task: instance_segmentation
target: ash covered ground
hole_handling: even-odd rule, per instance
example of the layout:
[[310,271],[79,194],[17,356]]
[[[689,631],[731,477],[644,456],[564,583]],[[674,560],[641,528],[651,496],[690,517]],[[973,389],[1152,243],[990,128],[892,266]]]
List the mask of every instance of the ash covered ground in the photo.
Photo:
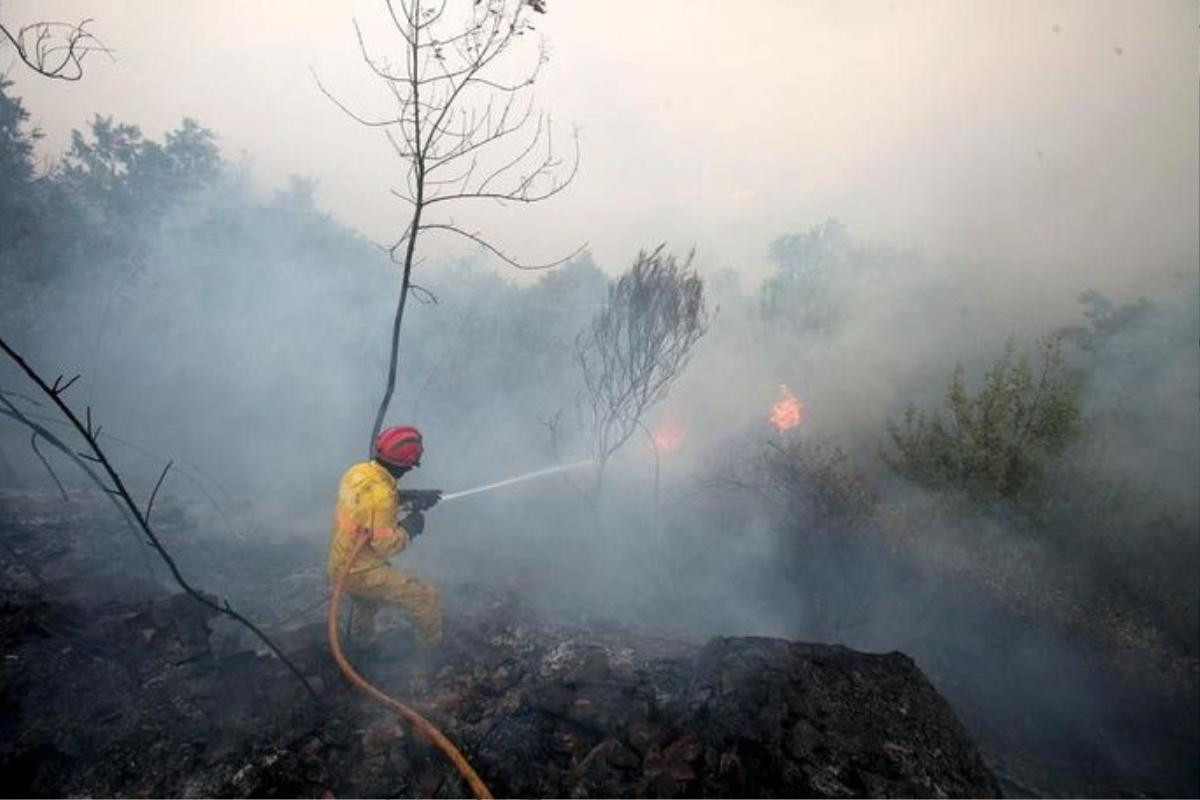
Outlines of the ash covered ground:
[[[1020,726],[1002,730],[971,706],[969,693],[950,691],[968,701],[953,709],[909,657],[762,637],[719,637],[706,641],[651,636],[593,622],[586,628],[550,618],[526,602],[522,586],[470,583],[443,587],[447,605],[447,640],[435,656],[420,656],[401,616],[390,617],[381,648],[352,656],[366,677],[427,715],[461,747],[497,796],[964,796],[1155,793],[1155,786],[1090,765],[1054,762]],[[0,754],[7,795],[54,796],[464,796],[470,793],[442,755],[395,717],[347,685],[329,654],[320,599],[328,590],[321,549],[262,542],[212,546],[176,508],[164,507],[158,525],[189,577],[202,587],[207,583],[248,587],[230,601],[266,628],[318,690],[317,701],[256,640],[169,586],[140,576],[133,560],[111,557],[129,551],[129,532],[102,499],[80,492],[65,503],[48,493],[8,492],[3,501],[4,585],[0,615],[3,723]],[[268,576],[249,565],[271,564],[276,573]]]
[[[448,640],[437,659],[414,658],[404,615],[387,613],[383,649],[355,661],[386,689],[427,709],[502,794],[1007,794],[1021,796],[1200,796],[1200,115],[1193,4],[897,4],[884,15],[868,4],[779,3],[732,14],[727,3],[574,5],[530,0],[367,2],[352,21],[341,4],[289,4],[287,14],[182,0],[154,8],[76,0],[45,18],[40,3],[0,7],[0,621],[0,774],[12,794],[451,795],[465,792],[433,751],[349,687],[331,665],[323,630],[327,527],[339,474],[377,450],[366,423],[419,426],[426,460],[403,488],[473,493],[430,514],[430,529],[396,564],[437,584],[447,611]],[[154,504],[154,528],[190,580],[267,629],[317,688],[318,702],[246,631],[189,600],[108,501],[100,439],[132,505]],[[477,489],[575,463],[589,469],[477,497]],[[378,66],[421,61],[432,71],[407,85]],[[486,18],[498,49],[445,47],[473,39]],[[77,439],[51,399],[79,416]]]
[[[758,637],[721,637],[702,643],[642,636],[619,630],[581,632],[534,613],[510,587],[449,587],[446,642],[435,656],[416,657],[404,626],[390,628],[386,645],[359,662],[366,676],[427,714],[463,749],[497,796],[997,796],[998,785],[951,708],[908,657]],[[8,795],[54,796],[461,796],[469,793],[444,758],[398,720],[346,685],[329,655],[319,609],[295,616],[327,587],[305,552],[271,553],[280,573],[249,614],[276,620],[269,630],[319,692],[315,702],[285,668],[187,596],[135,577],[116,559],[104,557],[125,534],[96,499],[7,494],[4,499],[5,589],[0,597],[3,726],[0,759]],[[179,560],[201,585],[208,570],[236,570],[239,560],[214,549],[184,546]],[[168,511],[159,525],[172,537],[172,516]]]

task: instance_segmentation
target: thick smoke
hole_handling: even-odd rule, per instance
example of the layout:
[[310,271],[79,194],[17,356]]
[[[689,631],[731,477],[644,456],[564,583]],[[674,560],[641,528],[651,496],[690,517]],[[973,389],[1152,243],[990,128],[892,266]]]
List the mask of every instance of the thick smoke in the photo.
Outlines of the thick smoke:
[[[1020,738],[1133,784],[1194,792],[1196,768],[1178,766],[1197,740],[1195,715],[1163,713],[1175,698],[1195,699],[1195,683],[1177,686],[1169,669],[1131,677],[1129,663],[1196,659],[1200,447],[1200,331],[1195,262],[1154,263],[1145,297],[1104,297],[1083,284],[1049,298],[999,272],[979,279],[980,263],[941,262],[899,245],[863,241],[842,223],[798,218],[748,258],[766,278],[752,281],[698,253],[716,316],[671,394],[644,422],[681,433],[677,447],[656,455],[647,438],[635,437],[619,453],[597,497],[584,475],[570,474],[448,503],[430,513],[430,530],[402,560],[452,593],[467,582],[521,593],[551,617],[588,626],[613,625],[666,636],[775,635],[911,653],[989,744]],[[315,205],[311,183],[298,179],[267,198],[252,190],[248,167],[222,159],[214,142],[187,123],[113,169],[112,126],[100,122],[62,163],[21,186],[46,224],[4,251],[4,333],[46,373],[82,374],[70,399],[89,406],[113,435],[111,450],[136,485],[147,490],[166,457],[179,463],[167,490],[213,544],[234,554],[246,536],[309,548],[320,565],[340,472],[365,456],[371,416],[381,394],[399,273],[370,242]],[[452,491],[590,455],[575,339],[605,299],[607,284],[635,255],[598,264],[588,254],[535,280],[517,280],[480,259],[455,258],[431,249],[402,333],[400,381],[389,422],[419,424],[429,445],[424,465],[406,483]],[[878,459],[888,423],[910,404],[936,411],[957,363],[976,388],[1011,336],[1019,349],[1057,332],[1081,389],[1087,435],[1050,465],[1043,514],[909,485]],[[24,431],[5,419],[0,434],[11,483],[46,489],[48,479],[25,445]],[[784,383],[806,406],[803,425],[780,433],[767,420]],[[27,391],[7,365],[0,370],[4,390]],[[58,458],[58,472],[76,488],[87,484]]]

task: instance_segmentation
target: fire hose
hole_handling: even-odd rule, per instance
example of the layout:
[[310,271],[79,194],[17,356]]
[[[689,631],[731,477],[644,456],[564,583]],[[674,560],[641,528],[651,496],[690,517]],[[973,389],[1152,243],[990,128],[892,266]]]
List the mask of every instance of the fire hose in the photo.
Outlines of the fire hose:
[[350,569],[361,549],[368,541],[366,537],[360,537],[339,572],[331,599],[328,617],[328,637],[334,658],[342,672],[352,683],[373,699],[397,713],[447,756],[468,784],[477,800],[491,800],[492,795],[486,785],[454,744],[436,727],[415,710],[388,695],[364,679],[347,660],[340,645],[338,630],[338,615],[341,598]]

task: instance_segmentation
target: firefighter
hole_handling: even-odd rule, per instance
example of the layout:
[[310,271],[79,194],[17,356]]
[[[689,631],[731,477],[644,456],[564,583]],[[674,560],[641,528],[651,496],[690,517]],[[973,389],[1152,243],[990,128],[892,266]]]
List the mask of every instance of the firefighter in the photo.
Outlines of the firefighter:
[[[408,573],[391,567],[387,559],[405,549],[414,538],[423,532],[425,523],[423,509],[414,510],[402,519],[397,520],[400,504],[397,481],[410,470],[419,466],[423,450],[422,436],[415,427],[403,426],[384,429],[375,442],[374,459],[353,465],[347,470],[340,482],[330,547],[329,568],[331,578],[335,582],[359,537],[368,539],[350,567],[344,590],[352,599],[350,641],[359,648],[374,644],[374,622],[380,603],[389,603],[401,606],[412,619],[419,642],[428,647],[435,647],[442,638],[442,618],[438,593],[432,584]],[[437,502],[436,495],[424,508]]]

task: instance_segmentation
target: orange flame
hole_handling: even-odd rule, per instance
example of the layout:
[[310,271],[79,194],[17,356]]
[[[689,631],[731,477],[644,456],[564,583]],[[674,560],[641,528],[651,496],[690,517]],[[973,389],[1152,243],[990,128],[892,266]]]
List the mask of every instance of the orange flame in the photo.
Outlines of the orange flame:
[[684,433],[681,426],[673,422],[668,422],[659,426],[652,434],[652,447],[660,454],[670,452],[678,448],[682,441]]
[[779,384],[782,397],[778,402],[774,404],[770,420],[776,429],[781,432],[800,426],[804,421],[804,407],[795,395],[785,384]]

